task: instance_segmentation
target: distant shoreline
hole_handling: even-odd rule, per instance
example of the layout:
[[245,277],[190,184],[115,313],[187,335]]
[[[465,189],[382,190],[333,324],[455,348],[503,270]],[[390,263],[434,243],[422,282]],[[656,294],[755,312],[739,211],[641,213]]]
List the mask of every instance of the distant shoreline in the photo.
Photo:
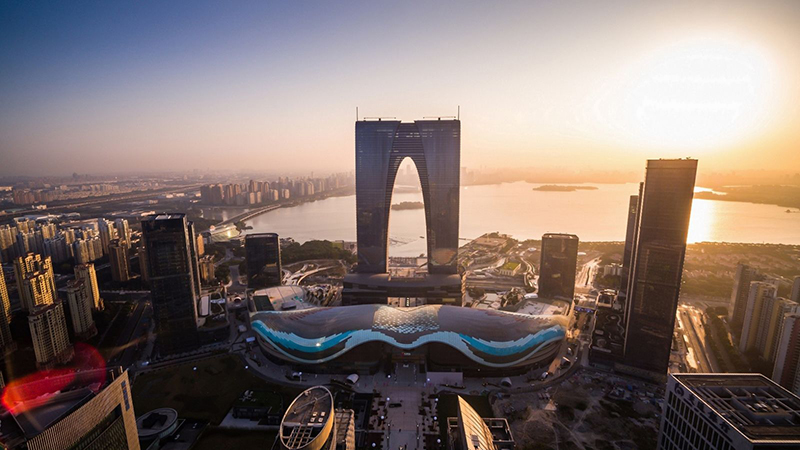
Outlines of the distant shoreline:
[[598,190],[598,187],[594,186],[565,185],[544,185],[532,188],[533,191],[552,192],[572,192],[580,190]]
[[392,210],[410,210],[423,209],[425,205],[421,202],[415,201],[410,202],[403,202],[396,204],[392,204],[391,207]]

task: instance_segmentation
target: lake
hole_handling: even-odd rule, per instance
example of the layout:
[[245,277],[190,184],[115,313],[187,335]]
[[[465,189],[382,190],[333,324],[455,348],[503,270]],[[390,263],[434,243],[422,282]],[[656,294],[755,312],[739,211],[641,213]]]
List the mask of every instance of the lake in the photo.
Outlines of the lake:
[[[585,241],[624,241],[629,196],[638,193],[638,184],[596,184],[597,190],[579,190],[571,192],[533,191],[540,184],[515,183],[461,187],[460,235],[465,241],[493,231],[509,234],[518,239],[539,239],[546,232],[573,233]],[[688,241],[692,243],[706,241],[729,242],[800,244],[800,213],[786,213],[786,208],[768,205],[695,199],[693,205]],[[275,232],[284,237],[291,237],[300,242],[315,239],[356,241],[355,195],[325,199],[289,208],[281,208],[246,221],[254,229],[247,232]],[[413,256],[426,252],[424,209],[411,210],[392,210],[390,216],[390,256]],[[421,192],[403,192],[393,194],[393,203],[422,200]],[[223,219],[243,211],[239,209],[209,210],[208,218]]]

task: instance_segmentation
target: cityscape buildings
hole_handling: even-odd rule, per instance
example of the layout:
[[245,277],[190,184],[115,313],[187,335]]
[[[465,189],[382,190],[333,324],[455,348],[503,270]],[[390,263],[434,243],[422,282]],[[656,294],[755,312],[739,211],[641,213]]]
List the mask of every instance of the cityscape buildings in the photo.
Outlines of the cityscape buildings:
[[194,242],[194,236],[190,234],[188,223],[184,214],[151,214],[142,220],[142,233],[147,256],[146,261],[157,333],[159,350],[164,355],[183,352],[195,348],[198,343],[197,324],[197,309],[198,287],[194,281],[199,278],[196,261],[192,261]]
[[741,352],[755,351],[760,358],[770,363],[774,362],[781,328],[786,313],[800,313],[800,305],[789,300],[777,296],[777,288],[772,284],[764,282],[752,282],[748,299],[739,346]]
[[254,233],[245,236],[245,254],[247,283],[248,289],[259,289],[269,287],[278,286],[282,284],[283,273],[281,269],[281,254],[280,243],[278,235],[274,233]]
[[14,272],[18,291],[20,294],[21,306],[24,311],[30,311],[35,305],[52,303],[56,297],[57,294],[52,264],[52,260],[48,257],[43,258],[40,254],[27,253],[25,256],[18,257],[14,262]]
[[640,195],[632,195],[629,200],[624,250],[623,253],[622,270],[622,274],[620,282],[620,292],[625,296],[628,284],[631,268],[632,257],[636,235],[636,231],[639,206],[639,199],[643,185],[639,183],[639,191]]
[[58,301],[54,303],[39,305],[33,308],[28,316],[28,322],[32,338],[37,367],[51,367],[57,364],[66,363],[72,359],[74,352],[69,340],[67,325],[62,302]]
[[279,431],[280,448],[286,450],[355,450],[355,427],[353,423],[353,410],[335,409],[333,396],[329,390],[323,386],[314,386],[300,393],[287,409],[281,422]]
[[[424,298],[428,303],[461,304],[463,296],[463,280],[457,269],[459,217],[460,135],[460,120],[424,120],[407,123],[394,120],[356,121],[356,208],[358,264],[355,273],[347,274],[344,281],[343,304],[387,303],[391,297],[410,298]],[[392,192],[400,163],[409,157],[419,172],[425,211],[427,246],[427,275],[410,281],[391,277],[388,273],[388,231]]]
[[11,305],[4,274],[1,267],[0,269],[0,352],[4,353],[13,348],[13,339],[10,328],[11,318]]
[[731,450],[781,449],[800,448],[800,398],[760,374],[685,374],[669,374],[666,389],[666,405],[661,420],[658,442],[658,450],[698,450],[702,449]]
[[577,236],[569,234],[546,233],[542,238],[541,257],[538,294],[541,298],[572,300],[574,296],[577,265],[577,257],[579,240]]
[[682,274],[697,167],[697,160],[692,159],[648,160],[642,192],[639,201],[636,236],[632,254],[631,271],[627,289],[624,364],[630,368],[663,377],[668,367]]

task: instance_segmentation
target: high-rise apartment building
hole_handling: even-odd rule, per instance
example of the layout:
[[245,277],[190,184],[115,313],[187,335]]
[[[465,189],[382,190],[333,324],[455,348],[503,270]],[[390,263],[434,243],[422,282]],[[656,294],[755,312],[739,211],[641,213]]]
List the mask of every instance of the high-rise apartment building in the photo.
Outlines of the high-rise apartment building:
[[0,267],[0,353],[4,353],[13,348],[13,343],[10,329],[11,315],[11,306],[3,269]]
[[800,448],[800,398],[760,374],[670,374],[667,381],[666,402],[658,438],[658,450],[784,450]]
[[72,359],[74,352],[69,340],[63,304],[59,301],[54,303],[38,306],[33,309],[28,317],[28,322],[33,342],[34,350],[38,367],[51,367],[56,364],[66,363]]
[[800,275],[794,278],[792,286],[790,298],[793,302],[800,303]]
[[130,382],[127,372],[116,366],[111,369],[101,369],[80,371],[58,376],[53,376],[44,381],[34,381],[29,383],[9,385],[5,394],[8,401],[0,407],[0,412],[6,419],[0,432],[0,447],[12,450],[32,450],[95,449],[140,450]]
[[128,241],[120,239],[116,239],[109,244],[109,261],[113,280],[119,282],[126,282],[130,280],[129,247]]
[[794,313],[784,315],[782,323],[776,351],[776,356],[771,379],[796,395],[800,395],[800,314]]
[[276,233],[254,233],[245,236],[245,252],[247,272],[247,281],[248,289],[258,289],[270,287],[282,285],[281,255],[279,237]]
[[198,341],[197,324],[197,296],[198,288],[195,284],[197,263],[192,261],[194,236],[189,232],[189,227],[184,214],[151,214],[142,220],[142,234],[145,247],[148,273],[160,354],[172,354],[190,350],[196,347]]
[[[459,120],[425,120],[408,123],[378,120],[374,121],[357,121],[355,130],[357,239],[358,264],[355,273],[346,275],[344,282],[343,304],[376,303],[387,303],[390,298],[410,298],[421,299],[427,303],[445,303],[461,305],[463,298],[463,281],[457,269],[460,187],[460,142],[461,124]],[[411,282],[388,276],[388,232],[392,193],[399,167],[406,157],[413,162],[420,177],[426,222],[428,274]]]
[[728,310],[728,319],[731,329],[737,336],[741,336],[742,328],[744,321],[745,312],[747,308],[748,300],[750,293],[750,283],[757,281],[762,281],[764,278],[756,269],[743,263],[739,263],[736,272],[734,280],[734,285]]
[[739,346],[741,352],[755,351],[760,358],[771,363],[774,362],[781,328],[785,313],[800,313],[800,305],[789,300],[777,296],[777,289],[773,284],[765,282],[752,282],[744,319]]
[[107,254],[109,245],[111,241],[118,238],[116,230],[114,223],[103,218],[99,218],[98,221],[98,226],[101,242],[103,254]]
[[205,255],[200,258],[198,262],[201,276],[201,282],[206,285],[210,284],[211,281],[215,279],[215,266],[214,261],[212,255]]
[[131,241],[131,231],[127,219],[121,218],[117,218],[114,222],[117,238],[126,242],[127,242],[130,247]]
[[540,271],[538,283],[538,294],[540,298],[572,300],[574,296],[579,238],[571,234],[546,233],[542,238],[542,243],[540,265]]
[[67,302],[73,330],[77,339],[84,340],[91,338],[97,334],[97,330],[92,315],[92,309],[94,305],[91,295],[91,288],[88,288],[84,279],[77,278],[67,283],[66,291],[67,293]]
[[698,160],[688,159],[648,160],[645,179],[639,200],[636,234],[626,300],[626,333],[623,364],[630,368],[659,376],[666,374],[669,361],[676,313],[681,282]]
[[74,267],[75,280],[84,280],[84,287],[87,291],[87,295],[91,300],[94,309],[99,311],[104,309],[103,299],[100,296],[98,284],[94,264],[90,263],[86,264],[79,264]]
[[51,304],[57,300],[57,292],[53,290],[51,282],[51,276],[46,272],[35,272],[26,276],[21,282],[22,288],[19,292],[21,304],[23,310],[29,312],[41,305],[47,305]]
[[23,256],[21,256],[14,260],[14,271],[17,284],[18,292],[22,292],[22,281],[28,276],[37,272],[47,273],[48,280],[51,285],[51,292],[56,293],[56,287],[52,264],[52,258],[44,257],[40,254],[28,253]]

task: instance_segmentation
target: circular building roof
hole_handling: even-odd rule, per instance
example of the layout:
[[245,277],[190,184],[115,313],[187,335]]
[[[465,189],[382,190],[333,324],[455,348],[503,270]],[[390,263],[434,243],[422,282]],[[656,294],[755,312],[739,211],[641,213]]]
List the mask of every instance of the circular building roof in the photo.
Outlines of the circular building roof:
[[170,434],[174,431],[177,424],[178,414],[176,410],[169,408],[160,408],[151,411],[139,417],[136,421],[139,437],[144,439],[156,437],[160,439]]
[[320,450],[331,436],[334,423],[333,417],[334,409],[333,396],[327,388],[320,386],[316,386],[303,391],[289,406],[282,420],[280,430],[280,439],[284,448],[292,450]]

